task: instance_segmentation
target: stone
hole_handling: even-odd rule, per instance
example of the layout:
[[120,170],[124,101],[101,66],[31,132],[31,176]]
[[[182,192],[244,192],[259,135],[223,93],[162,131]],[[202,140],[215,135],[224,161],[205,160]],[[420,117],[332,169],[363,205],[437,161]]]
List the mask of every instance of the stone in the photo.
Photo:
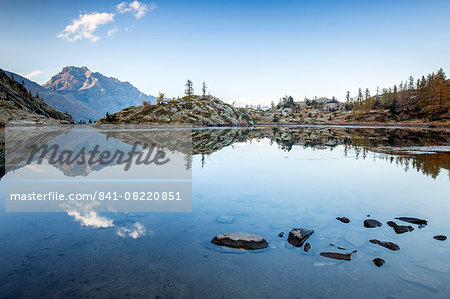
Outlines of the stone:
[[392,242],[386,241],[380,241],[376,239],[372,239],[368,241],[372,242],[371,243],[380,245],[393,251],[397,251],[400,250],[400,247],[396,244]]
[[394,219],[397,219],[406,222],[419,225],[427,225],[427,220],[411,217],[397,217]]
[[368,219],[364,220],[364,227],[369,228],[374,228],[382,226],[382,223],[374,219]]
[[415,229],[411,226],[397,225],[396,223],[392,221],[388,221],[387,224],[388,225],[391,227],[393,227],[395,232],[398,234],[401,234],[407,232],[413,231]]
[[320,255],[324,257],[340,260],[344,260],[349,261],[351,260],[351,254],[353,253],[345,253],[327,252],[321,252]]
[[309,243],[306,243],[304,246],[304,251],[307,252],[310,250],[311,246]]
[[336,219],[344,223],[348,223],[351,221],[346,217],[336,217]]
[[443,241],[447,240],[447,237],[444,235],[437,235],[433,237],[434,239],[438,240]]
[[385,262],[386,261],[380,258],[376,258],[372,260],[374,261],[373,262],[377,267],[381,267]]
[[314,230],[307,229],[301,228],[294,228],[289,232],[288,241],[290,244],[296,247],[301,247],[306,240],[314,233]]
[[216,245],[229,247],[243,249],[252,250],[263,249],[268,247],[268,242],[263,238],[259,236],[253,234],[245,233],[236,233],[232,232],[232,233],[219,234],[214,237],[210,242]]
[[282,238],[283,236],[284,238],[285,234],[284,232],[280,232],[278,235],[278,237]]

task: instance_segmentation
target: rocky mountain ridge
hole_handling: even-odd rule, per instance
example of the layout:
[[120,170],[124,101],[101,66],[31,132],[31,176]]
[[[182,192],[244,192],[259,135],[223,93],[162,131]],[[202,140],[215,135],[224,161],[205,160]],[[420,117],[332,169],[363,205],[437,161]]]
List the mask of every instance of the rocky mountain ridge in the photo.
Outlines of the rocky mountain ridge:
[[45,102],[56,109],[63,112],[67,111],[72,116],[74,120],[78,121],[83,120],[87,122],[89,119],[94,120],[102,118],[105,115],[80,102],[76,99],[72,97],[61,94],[56,91],[49,90],[43,87],[37,83],[17,74],[9,72],[6,72],[8,76],[13,75],[16,81],[21,83],[34,95],[38,94],[40,97],[44,98]]
[[32,124],[39,123],[43,124],[54,123],[73,123],[71,116],[57,110],[50,106],[41,98],[33,96],[27,88],[9,76],[2,70],[0,68],[0,122],[13,124],[18,123],[22,124],[27,123]]
[[63,68],[61,72],[54,76],[42,86],[48,90],[75,99],[80,103],[98,112],[103,116],[107,113],[112,113],[117,112],[127,107],[141,105],[143,101],[155,103],[155,98],[142,93],[138,89],[128,82],[123,82],[115,78],[105,76],[100,73],[91,71],[86,67],[67,66]]

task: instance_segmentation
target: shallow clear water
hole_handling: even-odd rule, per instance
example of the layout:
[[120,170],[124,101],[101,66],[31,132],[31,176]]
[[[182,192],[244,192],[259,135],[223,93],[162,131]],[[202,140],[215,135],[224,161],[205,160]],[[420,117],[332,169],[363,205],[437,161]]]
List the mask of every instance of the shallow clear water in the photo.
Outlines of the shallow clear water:
[[[113,221],[108,227],[87,226],[66,213],[8,213],[4,211],[4,182],[10,171],[0,183],[0,297],[162,297],[251,297],[264,298],[319,297],[358,298],[365,297],[416,298],[421,297],[446,298],[450,297],[450,241],[439,241],[432,239],[436,234],[450,235],[449,133],[420,130],[387,130],[339,128],[303,128],[217,129],[195,130],[193,136],[193,204],[191,213],[101,213],[96,216]],[[217,234],[227,232],[247,232],[263,236],[270,244],[265,250],[248,251],[215,246],[209,242]],[[308,240],[312,247],[308,253],[292,246],[277,235],[298,227],[314,229],[315,233]],[[421,229],[414,225],[414,231],[399,235],[385,223],[399,216],[411,216],[428,220],[428,225]],[[329,242],[356,251],[350,261],[339,261],[319,256],[322,251],[342,252]],[[369,238],[395,242],[402,248],[395,252],[371,243]],[[363,221],[369,216],[384,223],[380,228],[370,229],[363,227]],[[374,257],[382,257],[387,263],[378,268],[371,262]],[[336,220],[336,216],[346,216],[352,221],[347,225]]]

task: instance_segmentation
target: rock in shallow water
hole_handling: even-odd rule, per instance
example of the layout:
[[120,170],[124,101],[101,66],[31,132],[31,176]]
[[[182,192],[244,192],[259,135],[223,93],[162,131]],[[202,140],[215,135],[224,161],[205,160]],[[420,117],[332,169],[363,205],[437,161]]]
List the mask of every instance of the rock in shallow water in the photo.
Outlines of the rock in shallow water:
[[294,228],[289,232],[288,241],[290,244],[296,247],[301,247],[306,240],[314,233],[314,230],[307,229],[301,228]]
[[389,226],[394,228],[394,230],[397,234],[401,234],[407,232],[413,231],[415,229],[411,226],[397,225],[396,223],[392,221],[388,221],[387,223]]
[[284,232],[280,232],[278,235],[278,237],[282,237],[281,238],[285,236],[285,233]]
[[371,243],[380,245],[393,251],[397,251],[400,250],[400,247],[396,244],[392,242],[384,241],[380,241],[376,239],[372,239],[368,241],[372,242]]
[[259,236],[247,233],[227,233],[221,234],[215,236],[210,242],[216,245],[229,247],[250,250],[263,249],[268,247],[268,242],[263,238]]
[[382,223],[374,219],[368,219],[364,220],[364,227],[369,228],[374,228],[382,226]]
[[374,261],[373,262],[377,267],[381,267],[385,262],[386,261],[380,258],[376,258],[372,260]]
[[351,221],[346,217],[336,217],[336,219],[344,223],[348,223]]
[[406,222],[419,225],[427,225],[427,220],[411,217],[397,217],[394,219],[397,219]]
[[320,255],[324,257],[340,260],[344,260],[349,261],[351,260],[351,254],[354,252],[350,253],[345,253],[327,252],[321,252]]
[[433,237],[434,239],[442,241],[444,241],[448,238],[444,235],[437,235]]
[[306,243],[304,247],[304,251],[307,252],[310,250],[311,246],[309,243]]

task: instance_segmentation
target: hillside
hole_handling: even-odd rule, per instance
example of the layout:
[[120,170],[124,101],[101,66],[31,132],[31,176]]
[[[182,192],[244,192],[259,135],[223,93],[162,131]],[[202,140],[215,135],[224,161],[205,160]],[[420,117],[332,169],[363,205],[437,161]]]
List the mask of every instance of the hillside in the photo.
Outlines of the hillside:
[[[92,72],[86,67],[82,67],[66,66],[61,72],[54,76],[42,86],[47,90],[75,100],[85,106],[99,113],[100,117],[110,113],[118,112],[127,107],[141,105],[143,101],[155,103],[155,98],[147,95],[141,92],[135,87],[128,82],[122,82],[115,78],[105,76],[97,72]],[[98,119],[98,117],[93,117],[93,119]],[[72,111],[68,108],[69,113]]]
[[211,96],[187,96],[177,100],[172,100],[158,104],[159,105],[146,104],[136,107],[134,106],[124,109],[120,112],[109,115],[97,122],[101,124],[114,123],[149,124],[182,124],[216,126],[231,125],[251,125],[253,122],[247,110],[243,108],[237,108],[229,104],[225,103],[219,99]]
[[37,83],[17,74],[9,72],[6,72],[8,76],[13,75],[16,81],[20,82],[34,95],[38,94],[46,103],[58,110],[63,112],[67,111],[76,121],[83,120],[87,122],[90,119],[95,120],[100,118],[105,115],[95,110],[80,102],[76,99],[72,97],[61,94],[56,91],[49,90],[43,87]]
[[0,68],[0,122],[7,123],[73,123],[72,117],[53,108],[44,102],[41,98],[32,96],[32,94],[20,83],[14,80],[10,77],[2,70]]

